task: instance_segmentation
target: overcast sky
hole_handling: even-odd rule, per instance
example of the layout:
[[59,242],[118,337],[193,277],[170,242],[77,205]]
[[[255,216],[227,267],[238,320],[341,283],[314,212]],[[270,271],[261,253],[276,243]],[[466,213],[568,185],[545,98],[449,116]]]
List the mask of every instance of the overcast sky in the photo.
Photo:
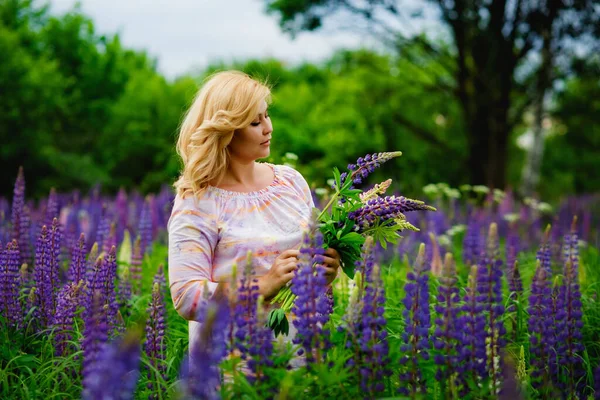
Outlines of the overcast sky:
[[[147,50],[150,56],[157,57],[159,70],[170,78],[206,66],[210,61],[241,59],[272,56],[293,63],[305,60],[316,61],[326,58],[338,47],[352,48],[368,45],[363,39],[344,33],[302,33],[293,40],[279,30],[276,15],[265,15],[263,0],[80,0],[81,7],[84,13],[92,18],[98,34],[120,33],[122,43],[127,47]],[[51,13],[61,14],[71,9],[76,2],[72,0],[50,0]]]

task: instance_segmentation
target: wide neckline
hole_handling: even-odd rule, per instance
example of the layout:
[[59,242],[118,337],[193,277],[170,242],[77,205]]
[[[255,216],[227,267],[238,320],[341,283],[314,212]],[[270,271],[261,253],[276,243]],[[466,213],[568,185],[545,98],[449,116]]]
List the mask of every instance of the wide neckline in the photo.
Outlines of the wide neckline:
[[262,164],[268,165],[272,170],[274,174],[274,178],[270,184],[264,188],[257,190],[248,192],[234,191],[229,190],[220,188],[210,185],[206,187],[210,191],[226,197],[258,197],[268,193],[272,191],[274,187],[278,185],[280,181],[279,171],[278,166],[271,163],[263,162]]

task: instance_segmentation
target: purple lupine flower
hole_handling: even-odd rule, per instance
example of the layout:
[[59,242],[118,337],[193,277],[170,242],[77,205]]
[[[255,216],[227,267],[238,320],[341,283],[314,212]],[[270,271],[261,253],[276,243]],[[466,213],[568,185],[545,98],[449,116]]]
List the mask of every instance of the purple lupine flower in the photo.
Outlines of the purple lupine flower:
[[32,230],[31,221],[31,212],[29,206],[25,205],[22,209],[20,227],[21,232],[18,241],[19,248],[20,252],[20,263],[32,263],[32,252],[31,243],[34,242],[30,239],[32,238],[31,234]]
[[446,253],[438,288],[437,302],[434,308],[437,314],[436,322],[436,328],[433,341],[433,345],[436,352],[434,359],[436,365],[438,366],[436,374],[436,380],[442,384],[442,393],[449,397],[452,397],[452,387],[456,385],[450,382],[455,380],[454,374],[456,373],[455,365],[457,364],[459,345],[459,332],[458,320],[460,309],[459,303],[460,301],[459,289],[457,285],[456,266],[453,258],[450,253]]
[[249,252],[245,269],[238,286],[234,315],[235,335],[234,345],[240,352],[242,360],[246,360],[250,373],[246,378],[253,384],[261,386],[266,393],[261,391],[261,397],[272,397],[276,383],[270,375],[266,373],[266,369],[273,366],[272,358],[273,354],[272,332],[266,323],[263,300],[259,295],[257,280],[253,276],[253,267],[251,259],[251,253]]
[[104,238],[102,248],[102,252],[106,254],[107,253],[109,252],[112,247],[116,247],[117,245],[117,241],[116,222],[111,222],[109,230],[108,235]]
[[102,347],[108,341],[109,327],[107,319],[107,308],[104,304],[102,291],[94,290],[92,294],[92,304],[84,309],[84,316],[85,324],[82,345],[83,354],[82,377],[84,383],[89,376],[93,376]]
[[7,321],[10,326],[17,327],[21,324],[23,315],[19,298],[19,277],[20,257],[17,239],[7,244],[6,250],[4,252],[0,244],[0,308]]
[[[49,246],[51,250],[50,265],[51,275],[51,279],[56,286],[59,282],[59,278],[61,269],[61,248],[63,235],[62,230],[57,218],[54,218],[49,232]],[[57,291],[53,290],[53,306],[56,307],[56,292]]]
[[83,233],[79,221],[79,216],[78,216],[80,207],[79,204],[78,194],[79,193],[75,192],[72,203],[70,204],[65,225],[64,233],[65,235],[65,245],[69,253],[69,259],[74,258],[72,253],[77,243],[77,234]]
[[185,398],[211,400],[220,398],[218,388],[220,384],[219,364],[227,352],[226,338],[230,321],[230,308],[226,301],[207,301],[202,304],[201,318],[203,325],[200,333],[190,345],[190,354],[184,361],[181,369],[182,373],[183,389]]
[[372,226],[377,222],[383,223],[397,218],[401,218],[405,212],[421,210],[434,210],[436,209],[423,203],[422,201],[414,200],[401,196],[387,196],[383,197],[377,197],[369,200],[359,209],[348,214],[348,218],[356,222],[355,230],[366,229]]
[[7,293],[9,290],[9,278],[7,259],[7,255],[1,241],[0,244],[0,310],[2,310],[5,316],[8,312],[6,308],[6,303],[8,295]]
[[54,286],[52,268],[52,249],[50,241],[50,236],[45,224],[41,230],[41,232],[36,244],[36,250],[34,276],[35,287],[37,288],[35,297],[39,315],[39,324],[42,329],[48,326],[53,319],[54,305],[54,293],[53,295]]
[[19,169],[14,188],[11,214],[12,230],[12,237],[18,241],[20,252],[20,263],[29,262],[30,257],[29,246],[29,236],[30,222],[28,210],[25,205],[25,182],[23,169],[22,165]]
[[364,274],[365,280],[364,296],[362,302],[361,318],[357,322],[357,343],[360,360],[355,360],[360,379],[360,387],[367,398],[376,397],[378,393],[382,393],[385,389],[383,382],[384,378],[390,376],[392,372],[389,367],[390,361],[386,327],[387,322],[384,316],[385,292],[378,265],[374,263],[374,254],[367,244]]
[[324,269],[321,264],[324,251],[322,246],[323,238],[320,232],[312,233],[312,229],[304,234],[303,245],[300,250],[298,268],[292,280],[291,290],[297,297],[292,310],[297,318],[292,322],[297,330],[297,334],[292,343],[302,345],[298,355],[306,354],[307,367],[311,368],[312,364],[322,364],[325,359],[325,353],[329,348],[329,331],[323,327],[329,321],[328,302],[324,294],[328,288]]
[[69,282],[60,290],[57,297],[58,299],[56,311],[54,318],[53,324],[56,331],[55,340],[55,352],[56,356],[65,356],[75,351],[75,347],[70,342],[72,338],[73,322],[77,308],[83,305],[81,292],[83,291],[84,280],[78,282],[80,283]]
[[162,379],[166,380],[166,350],[165,333],[166,329],[165,324],[165,312],[163,292],[160,288],[159,283],[155,282],[153,286],[152,295],[152,299],[147,310],[148,314],[148,319],[146,325],[146,338],[144,344],[144,350],[150,363],[154,369],[149,369],[148,373],[149,389],[154,389],[153,398],[158,398],[157,388],[152,384],[156,379],[155,374],[155,370],[159,373]]
[[549,368],[553,383],[559,390],[564,390],[564,385],[561,381],[561,366],[559,362],[566,350],[565,341],[568,335],[567,330],[567,324],[566,319],[567,315],[564,296],[563,285],[556,280],[555,279],[552,289],[552,319],[554,322],[554,339],[555,347],[550,357]]
[[479,267],[477,277],[477,301],[484,306],[484,310],[487,311],[486,324],[489,329],[486,339],[488,355],[487,360],[487,371],[491,380],[491,387],[492,395],[496,395],[500,388],[501,371],[499,365],[501,360],[499,354],[504,345],[504,336],[506,332],[503,321],[504,308],[502,294],[502,261],[499,256],[499,250],[497,228],[497,224],[493,223],[490,225],[487,243],[487,251],[483,264]]
[[545,231],[541,245],[539,249],[536,254],[536,259],[540,261],[542,266],[546,269],[549,274],[552,272],[551,265],[552,256],[551,252],[550,241],[550,233],[551,227],[549,224]]
[[111,218],[109,214],[108,208],[106,204],[103,204],[97,228],[96,236],[95,237],[95,241],[98,245],[99,249],[104,249],[104,242],[108,236],[110,232],[111,222]]
[[94,243],[91,248],[87,258],[86,265],[85,280],[91,285],[94,280],[94,276],[96,272],[96,266],[98,259],[98,243]]
[[249,352],[250,340],[254,331],[257,327],[256,319],[257,315],[257,302],[259,294],[258,287],[252,278],[253,272],[253,268],[249,252],[246,266],[238,285],[237,294],[237,298],[235,302],[233,322],[235,328],[234,347],[238,349],[243,360],[246,360]]
[[117,276],[116,247],[112,246],[107,255],[103,268],[105,274],[104,279],[104,296],[106,303],[108,306],[108,322],[113,326],[117,326],[117,314],[119,310],[118,302],[116,298],[115,283]]
[[58,197],[55,188],[51,188],[49,196],[46,204],[46,208],[44,220],[44,224],[48,226],[52,225],[54,219],[59,217],[59,206]]
[[163,264],[159,264],[157,270],[157,271],[154,277],[154,282],[160,283],[159,284],[159,286],[162,291],[164,291],[167,289],[167,285],[166,278],[164,271],[164,266]]
[[473,215],[469,220],[466,232],[463,241],[463,262],[468,266],[474,265],[478,262],[481,250],[480,233],[481,227],[476,218]]
[[86,249],[85,236],[82,232],[78,241],[74,246],[71,253],[72,255],[68,277],[71,282],[76,284],[82,280],[84,280],[86,276]]
[[579,258],[578,251],[578,238],[575,227],[577,219],[574,217],[573,224],[570,235],[565,235],[565,252],[564,256],[565,262],[564,272],[565,278],[563,285],[561,285],[559,295],[563,299],[566,313],[565,322],[565,328],[562,333],[561,337],[557,337],[557,341],[562,341],[564,345],[559,353],[559,362],[565,368],[566,374],[564,378],[564,387],[568,396],[577,396],[582,397],[585,386],[584,382],[585,370],[581,354],[584,351],[583,340],[581,329],[583,328],[581,295],[578,277]]
[[248,377],[249,381],[254,384],[259,384],[267,391],[262,393],[264,398],[273,395],[278,383],[272,376],[267,373],[266,369],[273,366],[273,347],[272,332],[268,325],[262,297],[258,297],[256,305],[257,311],[256,310],[255,326],[250,337],[249,343],[248,354],[250,357],[248,361],[248,366],[252,372],[252,375]]
[[138,234],[141,238],[141,248],[142,254],[148,253],[151,251],[152,237],[152,220],[150,206],[150,201],[148,198],[143,204],[139,222],[138,230]]
[[[118,305],[116,297],[115,286],[116,272],[117,268],[115,252],[116,252],[114,245],[105,257],[100,257],[97,259],[92,280],[90,284],[90,294],[92,297],[97,290],[100,294],[102,304],[107,306],[106,315],[107,313],[107,320],[112,329],[115,327],[117,322]],[[90,296],[89,301],[94,300]]]
[[142,265],[143,261],[143,254],[141,250],[141,237],[138,235],[134,243],[133,247],[131,263],[130,271],[133,290],[134,294],[140,294],[141,288]]
[[413,396],[426,395],[426,386],[418,364],[420,360],[429,360],[430,348],[429,331],[431,327],[431,318],[429,306],[429,276],[426,271],[425,260],[425,245],[421,243],[413,271],[407,272],[405,291],[403,316],[405,321],[405,330],[402,335],[403,344],[400,349],[404,354],[400,359],[400,364],[403,368],[400,377],[401,386],[399,390],[400,394]]
[[553,329],[552,308],[552,296],[551,292],[549,274],[546,268],[542,264],[538,259],[534,278],[531,288],[531,293],[529,299],[529,320],[531,364],[532,368],[531,377],[531,383],[534,388],[539,391],[549,386],[550,382],[550,371],[548,370],[550,362],[550,358],[554,357],[552,350],[555,344],[555,338]]
[[460,337],[460,343],[457,363],[455,365],[458,376],[460,389],[458,393],[462,396],[468,394],[471,389],[470,384],[476,384],[480,378],[487,375],[486,362],[487,358],[486,347],[486,340],[487,336],[486,325],[486,318],[484,312],[484,305],[479,303],[478,298],[478,277],[480,268],[476,265],[472,265],[469,277],[469,281],[464,298],[463,312],[459,318],[457,325],[463,327],[458,333]]
[[[359,157],[356,164],[349,164],[348,167],[350,174],[349,178],[353,180],[353,186],[362,183],[377,167],[393,158],[400,156],[402,153],[398,151],[396,152],[388,152],[369,154],[363,157]],[[348,176],[347,172],[341,174],[342,185]]]
[[129,335],[120,339],[113,343],[105,343],[99,351],[99,353],[93,365],[88,368],[88,372],[83,379],[83,385],[82,398],[85,400],[125,400],[134,398],[135,390],[139,374],[140,350],[139,338],[134,335]]
[[129,267],[125,265],[122,270],[120,276],[118,280],[118,292],[117,301],[120,306],[124,306],[128,303],[131,298],[132,292],[132,288],[130,276]]

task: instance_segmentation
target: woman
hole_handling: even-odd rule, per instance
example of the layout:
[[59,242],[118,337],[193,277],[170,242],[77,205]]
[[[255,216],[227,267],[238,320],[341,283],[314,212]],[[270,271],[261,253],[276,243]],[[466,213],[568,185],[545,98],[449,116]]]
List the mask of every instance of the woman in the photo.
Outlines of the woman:
[[[175,185],[177,193],[168,226],[169,238],[169,277],[171,293],[176,310],[189,321],[190,343],[194,343],[199,327],[199,312],[202,299],[228,290],[227,283],[234,264],[244,266],[248,250],[252,251],[254,271],[258,278],[259,293],[267,300],[271,299],[292,279],[298,260],[300,242],[309,222],[314,205],[309,187],[300,173],[287,166],[255,162],[269,156],[273,129],[268,112],[270,88],[240,72],[226,71],[211,76],[198,93],[182,124],[177,144],[177,150],[183,162],[183,170]],[[329,284],[334,280],[340,264],[340,256],[333,248],[325,252],[324,265]]]

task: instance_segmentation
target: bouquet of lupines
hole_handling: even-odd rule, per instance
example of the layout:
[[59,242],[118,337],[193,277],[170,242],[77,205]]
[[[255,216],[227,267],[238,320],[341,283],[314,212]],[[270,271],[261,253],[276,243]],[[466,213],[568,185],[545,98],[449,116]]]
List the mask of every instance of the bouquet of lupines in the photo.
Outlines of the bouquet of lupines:
[[[370,236],[384,248],[389,244],[395,244],[401,238],[400,233],[405,230],[419,231],[405,217],[404,212],[424,210],[435,211],[433,207],[426,205],[422,201],[414,200],[401,196],[383,196],[391,184],[391,178],[366,191],[354,187],[361,183],[378,167],[385,162],[402,154],[398,151],[370,154],[359,158],[356,164],[348,164],[348,171],[342,173],[335,167],[333,171],[334,180],[332,197],[316,218],[317,226],[323,236],[323,246],[335,248],[341,256],[342,269],[350,278],[354,277],[355,262],[361,258],[361,249],[366,237]],[[273,309],[268,317],[268,323],[275,333],[288,333],[288,324],[285,315],[291,310],[296,297],[289,286],[284,286],[270,302],[280,304],[279,308]]]

